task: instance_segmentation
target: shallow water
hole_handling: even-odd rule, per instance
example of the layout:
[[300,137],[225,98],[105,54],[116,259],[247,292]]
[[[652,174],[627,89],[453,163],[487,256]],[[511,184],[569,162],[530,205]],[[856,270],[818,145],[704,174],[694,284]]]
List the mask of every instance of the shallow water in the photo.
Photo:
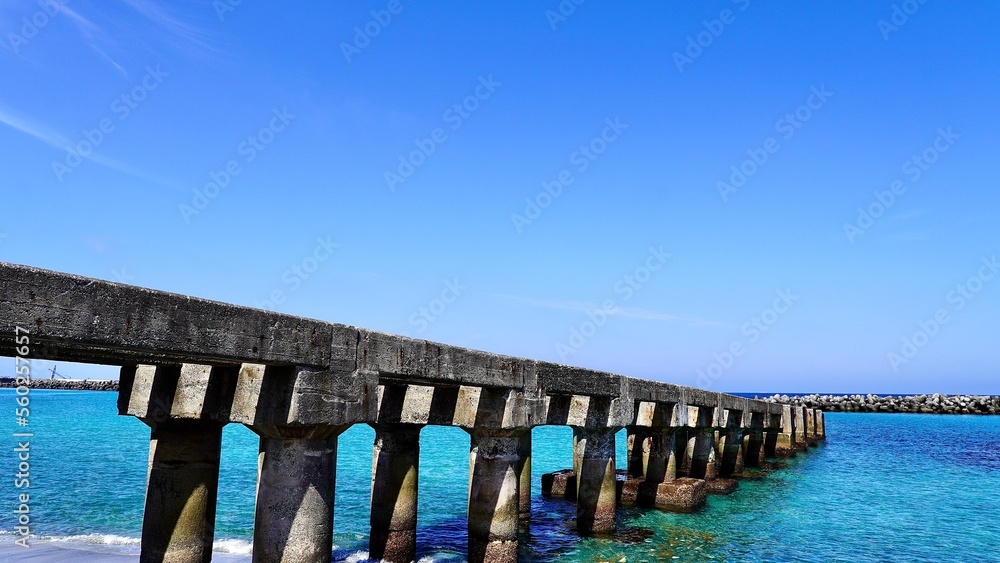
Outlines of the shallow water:
[[[706,509],[692,515],[624,508],[619,515],[620,541],[578,538],[572,530],[573,504],[541,498],[539,474],[571,466],[571,430],[557,426],[533,430],[533,513],[531,529],[522,535],[522,561],[932,561],[951,560],[1000,561],[996,540],[1000,532],[1000,417],[891,414],[827,413],[828,443],[755,481],[742,481],[736,494],[709,498]],[[16,491],[12,486],[17,467],[14,438],[13,391],[0,389],[0,411],[10,413],[0,421],[0,473],[9,476],[0,481],[0,561],[135,561],[141,524],[149,431],[137,419],[116,416],[116,393],[31,391],[31,514],[35,545],[28,550],[12,545]],[[422,430],[418,554],[425,561],[464,561],[468,449],[468,434],[456,428],[427,427]],[[249,561],[257,450],[256,436],[239,425],[225,428],[216,537],[217,561]],[[372,429],[357,425],[343,434],[339,442],[335,523],[336,561],[363,561],[367,545]],[[619,466],[624,462],[624,437],[619,436]]]

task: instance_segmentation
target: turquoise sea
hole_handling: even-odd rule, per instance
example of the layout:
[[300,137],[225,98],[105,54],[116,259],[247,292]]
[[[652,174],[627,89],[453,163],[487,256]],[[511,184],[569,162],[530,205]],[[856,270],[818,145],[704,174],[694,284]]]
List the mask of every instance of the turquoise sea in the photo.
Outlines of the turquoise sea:
[[[736,494],[709,498],[707,508],[693,515],[624,508],[619,514],[620,540],[580,539],[570,528],[576,510],[567,502],[540,498],[539,474],[571,466],[571,430],[546,426],[533,431],[533,521],[522,539],[522,561],[895,561],[1000,561],[1000,417],[968,416],[826,413],[827,443],[756,480],[742,481]],[[138,550],[148,449],[148,430],[139,420],[116,416],[115,393],[32,390],[30,421],[30,519],[34,536],[28,549],[13,545],[18,490],[14,486],[17,463],[13,433],[26,430],[16,425],[14,391],[2,388],[0,398],[0,483],[0,561],[135,561]],[[418,554],[422,561],[464,561],[468,435],[457,428],[428,427],[422,432]],[[217,561],[249,561],[257,450],[256,436],[234,424],[225,430],[216,537]],[[340,437],[335,515],[335,561],[366,561],[372,429],[357,425]],[[619,467],[624,463],[624,434],[619,438]]]

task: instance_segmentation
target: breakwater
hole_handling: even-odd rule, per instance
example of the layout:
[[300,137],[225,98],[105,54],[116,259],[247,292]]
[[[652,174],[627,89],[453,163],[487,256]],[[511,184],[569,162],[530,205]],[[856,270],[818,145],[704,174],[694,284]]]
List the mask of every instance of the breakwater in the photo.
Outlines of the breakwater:
[[945,395],[933,394],[885,396],[868,394],[842,395],[815,394],[794,396],[776,394],[768,397],[754,397],[765,401],[819,409],[832,412],[875,412],[898,413],[953,414],[1000,414],[1000,396],[966,395]]
[[[74,380],[52,379],[33,379],[27,382],[26,386],[33,389],[74,390],[109,391],[118,391],[120,383],[116,380]],[[18,385],[16,378],[4,377],[0,377],[0,388],[16,388]]]

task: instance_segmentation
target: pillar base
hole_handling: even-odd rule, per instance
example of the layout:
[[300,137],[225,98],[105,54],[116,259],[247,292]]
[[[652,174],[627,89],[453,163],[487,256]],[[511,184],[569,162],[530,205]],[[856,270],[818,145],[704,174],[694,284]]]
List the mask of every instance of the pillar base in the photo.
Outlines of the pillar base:
[[618,503],[625,506],[633,506],[639,503],[639,498],[641,494],[642,485],[646,481],[640,477],[629,476],[623,481],[619,480],[618,495]]
[[706,491],[708,494],[723,495],[728,495],[735,491],[738,487],[738,483],[735,479],[727,478],[719,478],[706,482]]
[[779,458],[790,458],[795,456],[799,450],[795,448],[781,447],[775,447],[775,456]]
[[656,492],[655,507],[661,509],[676,512],[692,512],[704,506],[706,499],[707,489],[705,480],[685,477],[659,484]]
[[541,475],[542,493],[543,496],[549,498],[563,498],[569,500],[575,500],[576,496],[576,476],[574,471],[567,469]]
[[381,553],[377,556],[373,555],[373,558],[377,557],[380,561],[404,561],[408,562],[413,560],[414,547],[416,544],[416,530],[410,529],[403,530],[372,530],[370,537],[370,544],[379,546]]
[[470,561],[480,561],[494,563],[516,563],[518,560],[518,542],[515,540],[498,539],[485,541],[481,539],[469,537],[468,545],[469,557]]

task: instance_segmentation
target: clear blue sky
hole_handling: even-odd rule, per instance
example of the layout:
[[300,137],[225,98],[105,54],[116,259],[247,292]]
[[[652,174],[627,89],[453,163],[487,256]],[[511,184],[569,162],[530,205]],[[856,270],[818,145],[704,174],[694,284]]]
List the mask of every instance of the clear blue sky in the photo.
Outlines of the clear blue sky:
[[[902,2],[596,2],[316,2],[303,4],[75,0],[65,5],[14,0],[0,8],[2,88],[0,92],[0,149],[3,155],[0,259],[497,352],[736,392],[1000,392],[1000,279],[987,264],[1000,252],[1000,188],[995,167],[1000,149],[999,8],[988,3]],[[108,372],[66,364],[59,369],[82,378]]]

